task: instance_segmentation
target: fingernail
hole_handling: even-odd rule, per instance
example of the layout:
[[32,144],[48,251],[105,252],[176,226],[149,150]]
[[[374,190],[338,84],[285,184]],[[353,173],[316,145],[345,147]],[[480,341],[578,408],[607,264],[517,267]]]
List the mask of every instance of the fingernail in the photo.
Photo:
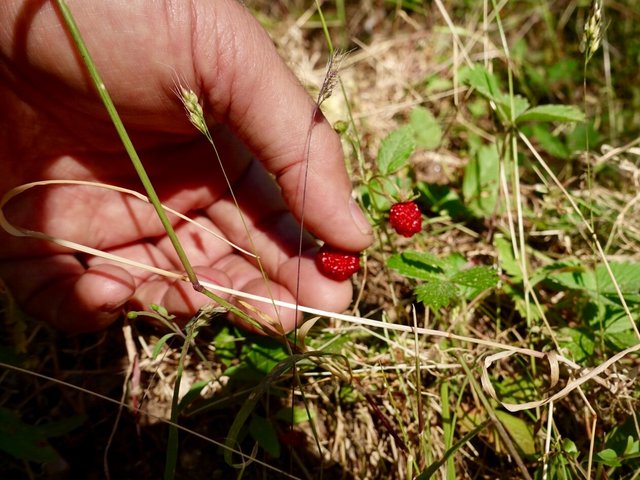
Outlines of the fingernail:
[[354,199],[350,199],[349,206],[352,218],[359,230],[363,235],[372,235],[372,229],[370,224],[366,218],[364,214]]

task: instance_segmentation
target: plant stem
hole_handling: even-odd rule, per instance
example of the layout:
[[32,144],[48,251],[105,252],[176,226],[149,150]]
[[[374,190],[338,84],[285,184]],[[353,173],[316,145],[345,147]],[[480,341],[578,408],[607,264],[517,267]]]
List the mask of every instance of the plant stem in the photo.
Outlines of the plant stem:
[[101,99],[132,163],[144,187],[150,202],[153,206],[183,266],[188,279],[196,290],[257,328],[262,327],[244,312],[226,300],[208,290],[201,285],[191,264],[173,228],[125,128],[84,42],[70,10],[67,5],[65,0],[55,0],[62,15],[68,30],[80,54]]
[[115,107],[84,42],[70,10],[67,5],[65,0],[56,0],[57,5],[82,59],[123,145],[143,185],[147,195],[157,214],[182,264],[189,279],[196,289],[199,284],[199,281],[177,236],[160,201]]

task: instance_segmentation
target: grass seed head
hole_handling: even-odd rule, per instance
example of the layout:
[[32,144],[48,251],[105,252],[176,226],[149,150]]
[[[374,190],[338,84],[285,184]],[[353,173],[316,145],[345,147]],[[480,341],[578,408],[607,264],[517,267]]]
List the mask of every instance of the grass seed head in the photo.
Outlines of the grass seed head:
[[590,11],[583,33],[580,46],[580,51],[585,53],[586,61],[588,63],[601,44],[603,28],[602,25],[602,10],[603,12],[602,0],[592,0]]
[[190,121],[202,134],[207,135],[208,129],[204,117],[203,109],[196,94],[191,90],[180,86],[180,98],[184,106]]

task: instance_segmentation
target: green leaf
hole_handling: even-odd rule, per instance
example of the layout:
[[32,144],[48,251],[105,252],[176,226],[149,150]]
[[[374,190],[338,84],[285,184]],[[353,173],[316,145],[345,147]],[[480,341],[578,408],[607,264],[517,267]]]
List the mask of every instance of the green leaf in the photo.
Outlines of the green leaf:
[[567,145],[572,152],[578,151],[582,151],[596,147],[601,142],[601,138],[597,130],[596,130],[593,122],[589,122],[588,124],[582,123],[576,124],[574,129],[567,136]]
[[628,417],[626,421],[620,425],[615,426],[607,435],[605,446],[606,449],[612,449],[620,456],[628,457],[640,454],[640,441],[638,438],[633,417]]
[[449,281],[436,278],[433,278],[416,287],[415,292],[417,299],[429,307],[436,311],[443,307],[445,307],[452,303],[452,301],[458,297],[459,291],[455,284]]
[[209,384],[209,380],[201,380],[192,384],[189,390],[183,397],[180,401],[178,407],[178,411],[181,412],[187,407],[195,400],[200,397],[202,390]]
[[215,349],[216,358],[222,362],[228,368],[236,358],[239,350],[238,347],[238,338],[232,334],[230,327],[225,326],[214,336],[212,343]]
[[433,255],[425,252],[407,251],[400,254],[393,254],[387,261],[387,266],[397,271],[403,275],[410,278],[425,279],[432,279],[435,274],[443,273],[443,263],[440,259]]
[[387,196],[382,193],[386,191],[385,185],[389,183],[387,179],[380,177],[372,178],[367,185],[367,189],[370,201],[372,206],[375,211],[380,212],[386,211],[391,207],[391,202]]
[[499,278],[497,274],[493,268],[486,266],[477,266],[459,272],[450,278],[451,281],[457,284],[475,289],[480,291],[495,287],[497,285]]
[[[624,262],[611,262],[609,265],[614,276],[623,294],[636,294],[640,292],[640,263]],[[605,266],[603,265],[598,265],[595,272],[597,285],[603,294],[612,295],[617,295],[615,286]]]
[[156,304],[152,304],[151,303],[150,308],[155,311],[162,316],[166,318],[170,318],[171,317],[168,312],[166,308],[164,306]]
[[448,214],[453,220],[468,217],[469,213],[457,192],[448,185],[428,184],[423,182],[419,182],[417,187],[421,195],[421,203],[428,205],[431,210],[437,214]]
[[303,407],[283,407],[277,412],[276,417],[277,419],[292,425],[297,425],[301,423],[307,422],[311,420],[315,417],[313,409],[308,412],[307,413],[307,409]]
[[[586,269],[576,261],[570,263],[566,261],[561,261],[544,267],[541,273],[546,273],[546,278],[568,289],[589,290],[595,290],[595,276],[593,271]],[[536,275],[539,273],[536,270]]]
[[497,78],[485,68],[479,65],[475,65],[472,69],[466,71],[466,83],[480,94],[488,99],[493,100],[497,103],[499,98],[503,95],[500,89]]
[[167,342],[169,339],[176,335],[175,333],[167,333],[158,340],[154,346],[151,357],[153,361],[157,358],[162,348]]
[[271,372],[274,367],[283,360],[287,359],[289,355],[281,343],[271,339],[263,338],[258,338],[252,344],[245,347],[249,349],[243,360],[258,371],[266,375]]
[[410,125],[414,133],[414,140],[417,148],[428,150],[434,150],[440,145],[442,138],[442,130],[437,120],[430,111],[422,107],[415,107],[410,114]]
[[477,154],[470,160],[465,168],[462,190],[466,205],[476,216],[483,218],[489,217],[495,215],[499,189],[499,157],[497,149],[495,145],[481,147]]
[[457,442],[448,449],[441,458],[430,465],[416,477],[416,480],[429,480],[435,476],[440,467],[444,465],[457,451],[460,448],[466,444],[489,425],[490,421],[491,420],[487,419],[465,435]]
[[532,121],[535,122],[581,122],[585,121],[584,113],[577,107],[570,105],[543,105],[531,108],[517,117],[517,122],[520,123]]
[[78,416],[58,421],[36,426],[24,423],[14,411],[4,408],[0,408],[0,450],[18,459],[41,463],[52,462],[58,460],[58,453],[52,448],[47,439],[62,435],[76,428],[85,421],[85,417]]
[[514,441],[518,449],[528,456],[532,456],[536,454],[535,442],[533,436],[533,431],[532,427],[520,418],[503,411],[498,410],[495,412],[497,417]]
[[413,140],[414,132],[410,127],[406,126],[398,129],[389,134],[381,143],[377,157],[377,168],[382,175],[392,175],[398,171],[406,165],[415,148],[414,138]]
[[572,357],[576,362],[581,363],[588,359],[594,354],[595,348],[595,339],[591,330],[587,329],[564,327],[559,330],[558,341],[560,346],[570,352]]
[[494,242],[494,246],[496,249],[500,266],[506,273],[517,281],[522,278],[522,270],[519,262],[515,258],[513,251],[512,243],[504,237],[496,235]]
[[595,458],[596,462],[604,464],[608,466],[615,467],[620,467],[622,464],[619,459],[615,451],[611,449],[605,449],[596,453]]
[[265,450],[269,455],[275,458],[279,458],[281,449],[275,429],[271,423],[266,419],[256,414],[253,414],[249,426],[249,432],[261,448]]
[[513,95],[513,116],[511,113],[512,99],[507,93],[498,97],[497,103],[502,120],[505,123],[510,123],[512,118],[517,120],[525,111],[527,111],[530,105],[528,100],[520,95]]
[[568,159],[572,153],[567,146],[556,136],[555,136],[549,131],[548,126],[544,126],[540,124],[534,124],[532,131],[534,136],[546,152],[555,157],[562,159]]
[[441,262],[442,268],[447,277],[451,277],[460,271],[464,269],[468,262],[466,258],[462,254],[455,252],[442,259]]

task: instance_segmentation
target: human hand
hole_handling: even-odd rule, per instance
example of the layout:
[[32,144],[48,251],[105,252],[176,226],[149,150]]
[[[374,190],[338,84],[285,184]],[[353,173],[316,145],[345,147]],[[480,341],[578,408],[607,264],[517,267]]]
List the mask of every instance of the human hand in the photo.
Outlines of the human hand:
[[[252,248],[210,145],[188,122],[175,91],[176,80],[194,90],[203,102],[214,140],[270,282],[267,287],[253,259],[239,254],[226,243],[172,217],[177,232],[200,277],[238,290],[293,302],[297,281],[299,226],[307,135],[315,105],[276,53],[269,38],[248,12],[234,0],[167,2],[116,1],[68,2],[95,62],[163,203],[193,218],[248,251]],[[48,179],[88,180],[141,190],[140,184],[52,2],[4,0],[0,10],[0,193],[27,182]],[[136,309],[156,302],[180,316],[189,316],[209,300],[193,290],[190,284],[172,282],[137,269],[78,254],[46,241],[13,237],[0,232],[0,274],[26,311],[70,332],[102,329],[120,316],[126,303]],[[157,216],[148,204],[124,195],[94,187],[60,186],[32,189],[15,198],[4,209],[11,223],[166,269],[182,270]],[[371,244],[371,230],[350,197],[351,186],[344,167],[339,138],[324,119],[314,125],[308,157],[309,172],[304,215],[305,227],[319,238],[339,248],[357,252]],[[300,268],[299,303],[336,312],[347,307],[352,297],[351,283],[331,281],[320,274],[313,263],[314,240],[305,233]],[[295,326],[294,312],[280,310],[279,317],[286,331]],[[269,304],[254,304],[275,319]]]

